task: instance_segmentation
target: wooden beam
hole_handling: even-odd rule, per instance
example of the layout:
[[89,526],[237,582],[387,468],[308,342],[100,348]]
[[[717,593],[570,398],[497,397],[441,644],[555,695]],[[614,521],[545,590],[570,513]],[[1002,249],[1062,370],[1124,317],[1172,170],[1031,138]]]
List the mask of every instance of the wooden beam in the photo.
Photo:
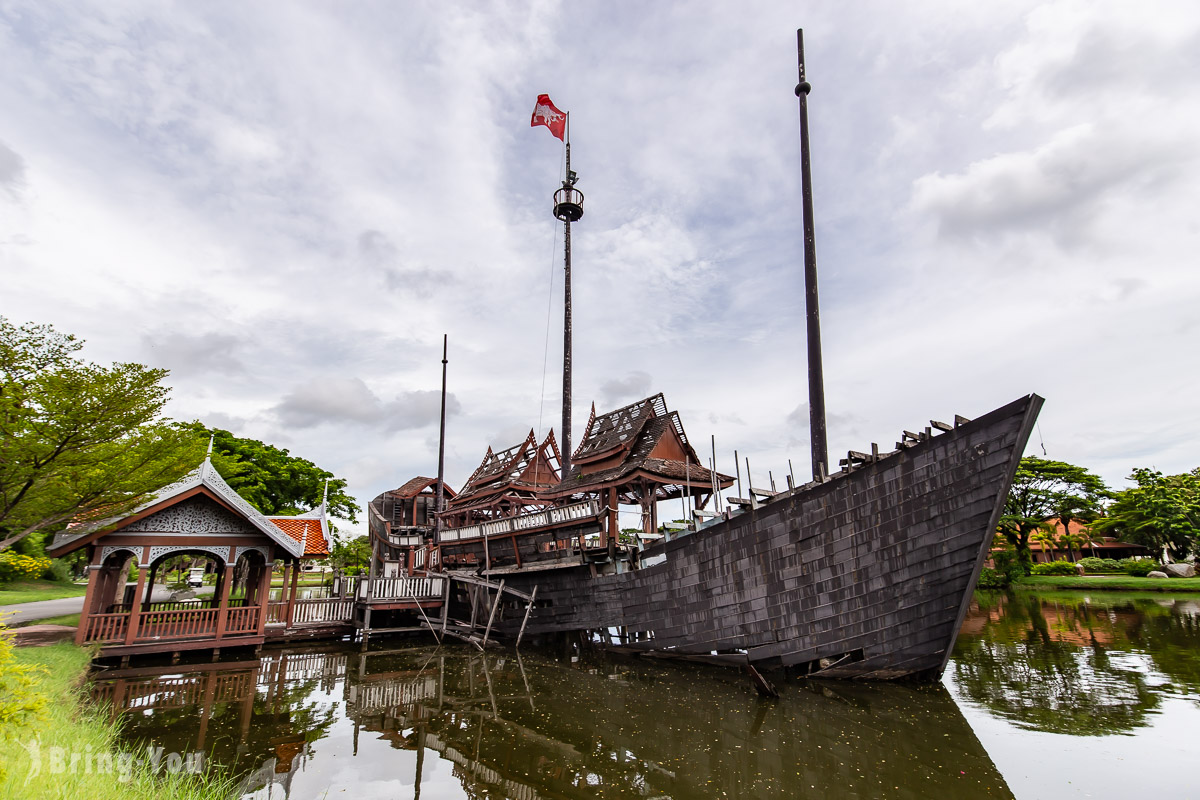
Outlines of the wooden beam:
[[515,647],[519,648],[519,646],[529,618],[531,610],[534,604],[538,588],[536,584],[530,596],[522,623],[516,640]]
[[141,596],[147,575],[148,566],[146,564],[149,557],[149,546],[145,546],[139,562],[139,569],[137,586],[134,596],[129,619],[127,625],[125,640],[125,645],[132,645],[136,636],[142,608]]
[[80,621],[76,633],[75,640],[76,646],[81,646],[84,642],[97,589],[103,567],[100,561],[101,547],[93,547],[92,555],[88,569],[88,583],[84,599]]
[[486,646],[495,615],[501,600],[504,590],[505,582],[502,578],[493,604],[491,610],[483,639],[483,646]]

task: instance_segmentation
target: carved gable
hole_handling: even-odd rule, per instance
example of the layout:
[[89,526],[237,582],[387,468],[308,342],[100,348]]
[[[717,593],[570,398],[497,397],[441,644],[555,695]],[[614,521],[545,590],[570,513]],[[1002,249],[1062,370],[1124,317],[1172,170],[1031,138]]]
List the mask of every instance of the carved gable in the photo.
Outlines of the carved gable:
[[121,529],[130,532],[183,533],[205,534],[216,533],[254,534],[259,532],[253,525],[222,507],[207,497],[195,496],[157,512]]

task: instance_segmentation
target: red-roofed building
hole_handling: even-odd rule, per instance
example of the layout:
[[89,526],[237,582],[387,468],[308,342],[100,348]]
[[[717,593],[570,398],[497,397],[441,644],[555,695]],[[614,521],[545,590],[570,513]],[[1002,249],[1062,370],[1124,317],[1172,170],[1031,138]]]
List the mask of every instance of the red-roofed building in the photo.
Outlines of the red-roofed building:
[[1053,529],[1054,544],[1031,540],[1030,545],[1034,564],[1061,560],[1073,560],[1077,558],[1092,556],[1102,558],[1119,559],[1152,555],[1149,549],[1140,545],[1119,541],[1115,538],[1096,535],[1089,528],[1087,524],[1076,520],[1070,520],[1069,532],[1083,544],[1074,544],[1073,553],[1063,544],[1062,537],[1067,531],[1060,518],[1055,517],[1045,520]]

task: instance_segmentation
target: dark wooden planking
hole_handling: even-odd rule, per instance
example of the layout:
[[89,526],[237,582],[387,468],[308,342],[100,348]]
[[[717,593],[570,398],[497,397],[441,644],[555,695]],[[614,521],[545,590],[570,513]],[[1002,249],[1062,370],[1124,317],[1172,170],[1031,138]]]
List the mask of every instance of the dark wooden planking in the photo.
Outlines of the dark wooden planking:
[[[842,676],[893,677],[940,674],[953,643],[964,598],[969,598],[990,542],[996,518],[1042,399],[1030,396],[946,432],[922,435],[917,444],[831,480],[787,492],[741,515],[665,544],[666,563],[624,574],[594,576],[587,567],[506,577],[512,586],[539,587],[539,603],[528,623],[529,634],[624,627],[631,631],[653,632],[655,647],[689,653],[740,648],[749,650],[751,660],[767,666],[790,666],[862,651],[859,659],[830,671]],[[498,625],[508,631],[520,618],[509,614]]]

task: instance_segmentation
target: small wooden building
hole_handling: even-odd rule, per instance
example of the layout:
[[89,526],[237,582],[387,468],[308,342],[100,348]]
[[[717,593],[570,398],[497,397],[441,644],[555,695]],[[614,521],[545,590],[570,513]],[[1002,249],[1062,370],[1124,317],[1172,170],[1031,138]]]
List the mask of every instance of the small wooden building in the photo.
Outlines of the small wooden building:
[[[323,557],[329,553],[329,529],[324,505],[298,517],[265,517],[224,482],[207,457],[199,467],[126,515],[70,526],[54,538],[48,554],[57,558],[85,547],[88,554],[88,583],[76,642],[101,644],[101,656],[127,656],[133,654],[260,645],[269,622],[288,624],[295,599],[295,579],[301,559]],[[172,602],[152,602],[152,586],[166,559],[187,554],[211,558],[217,566],[213,597]],[[274,565],[284,564],[293,572],[288,599],[271,603],[268,598]],[[131,563],[137,565],[137,586],[127,594],[126,585]]]
[[[435,520],[437,493],[437,478],[418,476],[408,481],[399,488],[382,493],[368,504],[368,524],[372,552],[371,577],[396,578],[427,569],[428,565],[425,560],[427,538],[431,538]],[[454,490],[443,484],[443,499],[450,502],[456,495]]]

